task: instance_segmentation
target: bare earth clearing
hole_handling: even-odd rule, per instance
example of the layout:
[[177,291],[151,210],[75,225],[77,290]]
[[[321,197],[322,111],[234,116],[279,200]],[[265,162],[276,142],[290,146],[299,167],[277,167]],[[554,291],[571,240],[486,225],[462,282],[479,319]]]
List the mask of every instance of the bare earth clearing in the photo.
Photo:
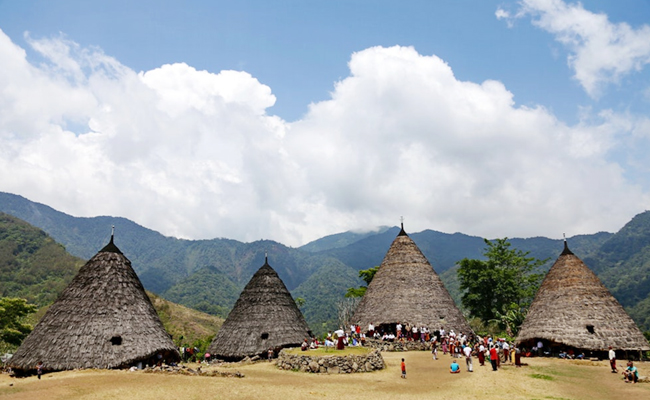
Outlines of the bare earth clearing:
[[[607,362],[572,361],[553,359],[523,359],[530,365],[522,368],[506,365],[497,372],[492,372],[490,366],[479,367],[476,359],[473,374],[465,371],[464,359],[459,359],[462,371],[459,375],[448,374],[451,357],[443,356],[435,362],[427,352],[409,352],[405,353],[383,353],[388,369],[379,372],[347,375],[323,375],[278,370],[272,363],[261,363],[245,365],[231,364],[217,368],[222,371],[241,371],[246,378],[201,377],[155,374],[138,372],[93,370],[45,374],[40,382],[34,377],[13,380],[6,375],[0,375],[0,399],[192,399],[203,400],[212,398],[227,399],[333,399],[356,398],[379,399],[413,399],[426,398],[449,399],[484,399],[489,398],[528,399],[612,399],[617,398],[650,399],[650,384],[624,384],[618,374],[611,373]],[[400,379],[399,362],[403,356],[406,360],[408,380]],[[638,363],[641,377],[650,375],[650,362]]]

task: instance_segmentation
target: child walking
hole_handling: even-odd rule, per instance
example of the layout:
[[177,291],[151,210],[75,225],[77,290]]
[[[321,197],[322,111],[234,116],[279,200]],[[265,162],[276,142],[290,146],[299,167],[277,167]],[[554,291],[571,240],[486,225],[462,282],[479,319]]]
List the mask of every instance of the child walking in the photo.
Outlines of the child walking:
[[407,379],[406,378],[406,369],[405,360],[406,359],[402,358],[401,363],[401,378]]

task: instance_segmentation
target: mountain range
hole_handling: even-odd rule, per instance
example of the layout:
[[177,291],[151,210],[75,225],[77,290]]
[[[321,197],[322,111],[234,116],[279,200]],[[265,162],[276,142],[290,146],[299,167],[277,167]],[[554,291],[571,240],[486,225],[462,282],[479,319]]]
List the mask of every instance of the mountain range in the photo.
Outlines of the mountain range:
[[[168,300],[208,313],[225,317],[243,288],[255,271],[264,264],[265,255],[294,297],[306,300],[302,310],[313,331],[321,332],[334,326],[337,318],[336,303],[342,299],[347,289],[362,284],[357,272],[380,264],[387,250],[399,231],[399,227],[382,227],[372,232],[346,232],[327,236],[295,249],[271,240],[243,243],[232,239],[187,240],[168,237],[121,217],[102,216],[90,218],[74,217],[16,195],[0,192],[0,211],[17,217],[43,230],[75,257],[89,259],[108,242],[113,224],[116,230],[115,243],[131,261],[145,288]],[[650,331],[650,211],[636,216],[617,233],[602,232],[575,236],[568,239],[571,250],[592,268],[643,329]],[[483,238],[459,233],[451,234],[430,230],[409,234],[433,266],[457,302],[460,296],[455,271],[456,262],[464,258],[481,258],[485,245]],[[514,248],[530,252],[530,256],[549,261],[542,268],[547,270],[563,249],[562,241],[541,237],[508,239]],[[7,285],[11,277],[2,275],[0,283]]]

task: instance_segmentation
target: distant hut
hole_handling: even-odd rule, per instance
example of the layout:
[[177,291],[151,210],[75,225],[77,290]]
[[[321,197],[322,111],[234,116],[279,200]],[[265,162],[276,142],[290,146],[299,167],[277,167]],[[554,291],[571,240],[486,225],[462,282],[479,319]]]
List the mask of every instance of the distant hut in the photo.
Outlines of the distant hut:
[[120,368],[141,363],[152,363],[159,360],[176,361],[180,359],[178,351],[162,324],[130,262],[115,245],[112,236],[110,242],[85,264],[24,341],[11,359],[10,366],[20,374],[34,369],[39,360],[43,362],[45,371],[52,371],[82,368]]
[[526,318],[520,329],[516,342],[529,348],[534,347],[540,339],[546,349],[553,348],[557,351],[563,348],[571,348],[581,351],[600,353],[606,351],[610,345],[616,350],[631,351],[650,350],[649,344],[636,324],[593,272],[576,256],[570,251],[565,240],[563,251],[547,274],[529,310]]
[[368,286],[367,290],[356,310],[352,321],[366,328],[370,322],[376,327],[383,327],[384,330],[393,331],[397,323],[419,326],[426,326],[432,333],[442,327],[448,332],[452,330],[467,334],[472,332],[465,318],[455,304],[449,293],[429,262],[412,239],[404,232],[403,223],[400,232],[391,245],[374,277]]
[[239,360],[248,356],[263,355],[271,348],[275,351],[288,347],[299,347],[304,340],[310,338],[312,334],[301,312],[283,282],[275,271],[268,263],[266,258],[265,263],[253,276],[241,293],[239,298],[207,350],[212,356],[229,361]]

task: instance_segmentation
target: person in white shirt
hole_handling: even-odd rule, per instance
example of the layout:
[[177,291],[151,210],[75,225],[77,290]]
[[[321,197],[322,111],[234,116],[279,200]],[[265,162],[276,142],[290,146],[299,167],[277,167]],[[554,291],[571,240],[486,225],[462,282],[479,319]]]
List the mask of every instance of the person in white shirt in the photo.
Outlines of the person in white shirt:
[[613,373],[617,373],[616,360],[616,354],[612,347],[613,346],[609,346],[609,356],[610,366],[612,370],[611,372]]
[[466,346],[463,348],[463,352],[466,358],[466,364],[468,371],[469,372],[473,372],[472,357],[471,358],[472,349],[470,346]]
[[484,366],[485,358],[485,353],[486,349],[482,342],[479,344],[478,351],[478,357],[480,365],[480,366]]

